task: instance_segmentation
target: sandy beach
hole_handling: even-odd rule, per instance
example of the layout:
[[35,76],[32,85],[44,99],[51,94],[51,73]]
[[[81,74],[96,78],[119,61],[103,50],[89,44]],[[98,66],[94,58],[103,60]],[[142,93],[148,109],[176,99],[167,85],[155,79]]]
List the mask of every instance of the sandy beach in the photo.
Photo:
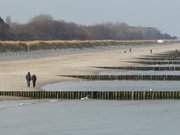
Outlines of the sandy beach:
[[[126,61],[132,61],[137,59],[135,58],[145,55],[151,55],[168,51],[173,50],[180,49],[180,44],[176,43],[177,44],[159,44],[151,46],[150,45],[146,46],[138,47],[132,47],[132,51],[131,54],[128,50],[128,47],[122,49],[117,47],[109,49],[100,49],[96,50],[96,49],[89,51],[85,49],[78,51],[76,50],[74,54],[72,49],[70,53],[59,55],[54,55],[43,57],[47,54],[45,54],[40,57],[33,57],[28,59],[22,55],[20,59],[4,60],[0,61],[0,91],[10,90],[14,91],[35,90],[40,90],[41,87],[46,84],[59,82],[62,81],[70,80],[70,78],[66,78],[57,76],[58,75],[69,75],[74,74],[72,75],[85,74],[97,74],[101,69],[97,69],[93,67],[100,66],[124,66],[131,65]],[[37,87],[36,89],[28,88],[26,86],[25,76],[28,71],[37,75],[38,79]],[[153,54],[150,54],[150,49],[153,49]]]

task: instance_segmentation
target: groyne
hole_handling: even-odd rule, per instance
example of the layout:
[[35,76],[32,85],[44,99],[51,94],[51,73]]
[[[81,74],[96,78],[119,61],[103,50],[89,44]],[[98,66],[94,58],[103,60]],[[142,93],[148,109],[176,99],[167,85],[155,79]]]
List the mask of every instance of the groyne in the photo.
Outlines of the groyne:
[[167,81],[176,81],[180,80],[180,75],[62,75],[60,76],[67,77],[76,78],[80,79],[91,80],[152,80],[165,81],[169,80]]
[[157,100],[174,99],[180,99],[180,91],[0,91],[0,96],[23,97],[33,99],[59,99],[76,100],[81,99],[85,97],[89,97],[85,99],[105,100]]
[[180,65],[180,61],[172,60],[166,61],[168,60],[164,61],[129,61],[129,63],[135,63],[147,65],[167,65],[171,64],[176,65]]
[[121,67],[95,67],[97,68],[108,69],[112,69],[127,70],[137,70],[142,71],[140,70],[145,71],[180,71],[180,66],[125,66]]
[[142,60],[147,61],[147,60],[151,61],[155,61],[159,60],[159,61],[163,60],[161,61],[166,61],[167,60],[169,61],[173,60],[171,61],[176,60],[180,60],[180,57],[145,57],[141,58],[138,58],[138,60]]

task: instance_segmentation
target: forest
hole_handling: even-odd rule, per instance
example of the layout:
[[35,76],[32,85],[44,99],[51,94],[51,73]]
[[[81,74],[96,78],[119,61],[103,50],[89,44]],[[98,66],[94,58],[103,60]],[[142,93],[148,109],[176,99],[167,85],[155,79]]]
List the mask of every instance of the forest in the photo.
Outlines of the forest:
[[14,22],[13,23],[9,17],[5,19],[5,20],[0,17],[0,40],[20,40],[24,41],[35,40],[145,40],[166,39],[175,39],[177,38],[166,33],[163,33],[159,30],[157,28],[149,27],[131,26],[125,23],[106,23],[90,25],[82,25],[71,22],[67,22],[63,20],[55,20],[52,16],[48,15],[40,15],[33,17],[28,23],[22,24]]

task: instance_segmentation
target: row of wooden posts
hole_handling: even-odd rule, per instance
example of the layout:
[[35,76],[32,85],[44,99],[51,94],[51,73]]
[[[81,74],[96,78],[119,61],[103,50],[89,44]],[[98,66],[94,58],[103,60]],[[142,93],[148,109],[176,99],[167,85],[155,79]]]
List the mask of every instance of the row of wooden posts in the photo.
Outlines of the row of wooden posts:
[[66,99],[70,100],[81,99],[85,97],[88,97],[88,99],[103,100],[147,100],[174,99],[180,99],[180,91],[0,91],[0,96],[25,97],[25,98],[36,99]]
[[169,60],[170,61],[177,60],[175,61],[180,60],[180,57],[142,57],[137,59],[142,60],[148,61],[147,60],[155,61],[160,60],[158,61],[163,60],[161,61],[165,60],[163,61],[167,60],[165,61]]
[[165,65],[170,64],[179,65],[180,63],[180,61],[174,61],[170,60],[168,61],[130,61],[130,63],[135,63],[149,65]]
[[151,70],[154,71],[180,71],[180,66],[129,66],[125,67],[96,67],[99,68],[108,69],[112,69],[127,70],[139,70],[142,71],[140,70],[147,71]]
[[175,81],[180,80],[180,75],[63,75],[61,76],[68,77],[76,78],[80,79],[93,80],[153,80],[166,81],[164,80]]

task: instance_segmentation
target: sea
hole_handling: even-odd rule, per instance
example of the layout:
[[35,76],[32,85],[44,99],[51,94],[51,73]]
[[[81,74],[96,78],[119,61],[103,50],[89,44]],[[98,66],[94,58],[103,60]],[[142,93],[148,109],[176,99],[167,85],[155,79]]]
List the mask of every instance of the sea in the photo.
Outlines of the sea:
[[0,133],[3,135],[179,135],[180,129],[179,130],[180,120],[180,101],[176,100],[146,101],[111,101],[83,100],[85,101],[77,100],[72,101],[64,100],[21,100],[17,101],[0,101]]

